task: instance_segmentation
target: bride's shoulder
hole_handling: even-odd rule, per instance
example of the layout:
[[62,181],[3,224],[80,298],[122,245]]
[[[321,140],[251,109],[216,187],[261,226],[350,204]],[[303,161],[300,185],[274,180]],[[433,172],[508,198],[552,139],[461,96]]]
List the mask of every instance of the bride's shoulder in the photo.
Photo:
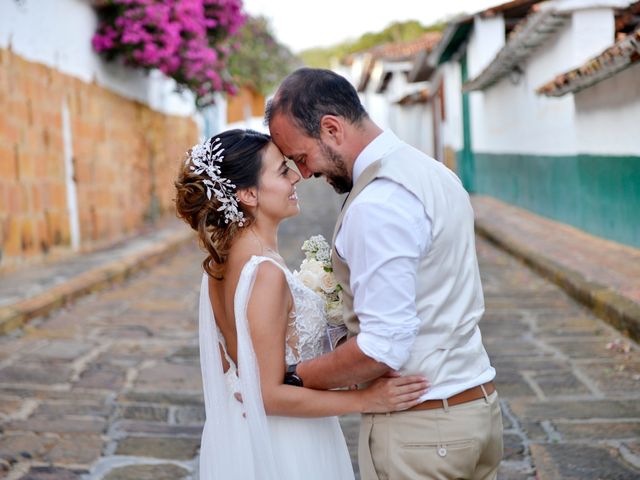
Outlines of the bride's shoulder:
[[227,256],[227,264],[229,268],[241,270],[256,257],[259,257],[259,251],[252,245],[248,242],[240,240],[235,242],[230,249]]
[[239,276],[238,285],[242,285],[243,291],[246,287],[250,293],[251,298],[258,301],[259,305],[266,305],[274,302],[279,303],[280,301],[287,302],[291,296],[288,278],[282,267],[274,260],[268,257],[260,256],[251,256],[245,263],[240,272]]

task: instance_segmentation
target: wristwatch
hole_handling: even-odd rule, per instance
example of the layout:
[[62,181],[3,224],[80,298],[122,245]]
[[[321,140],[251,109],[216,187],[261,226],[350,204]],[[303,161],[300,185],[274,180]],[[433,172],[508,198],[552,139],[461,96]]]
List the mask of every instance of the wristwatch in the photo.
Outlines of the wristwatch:
[[296,372],[297,364],[288,365],[284,376],[284,384],[301,387],[303,387],[303,383],[302,379],[298,376]]

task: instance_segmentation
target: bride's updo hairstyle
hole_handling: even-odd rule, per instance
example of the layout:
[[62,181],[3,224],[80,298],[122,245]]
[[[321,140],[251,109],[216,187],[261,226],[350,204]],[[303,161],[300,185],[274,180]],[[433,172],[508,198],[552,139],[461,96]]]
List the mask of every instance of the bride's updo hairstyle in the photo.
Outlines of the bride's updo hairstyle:
[[270,136],[251,130],[234,129],[221,133],[188,151],[175,183],[177,216],[190,225],[198,234],[200,242],[209,254],[203,262],[203,268],[208,274],[217,279],[222,279],[224,268],[231,242],[239,229],[251,225],[254,220],[250,212],[237,201],[236,190],[258,186],[262,165],[262,158],[265,150],[270,141]]

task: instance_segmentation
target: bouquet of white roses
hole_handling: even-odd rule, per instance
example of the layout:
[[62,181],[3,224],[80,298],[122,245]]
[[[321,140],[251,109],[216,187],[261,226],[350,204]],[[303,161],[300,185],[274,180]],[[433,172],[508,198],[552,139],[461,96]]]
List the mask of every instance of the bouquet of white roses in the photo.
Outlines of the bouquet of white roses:
[[342,304],[342,287],[338,283],[333,272],[330,246],[322,235],[316,235],[303,242],[302,249],[307,257],[301,263],[300,270],[293,272],[303,284],[321,296],[325,301],[325,311],[328,323],[327,331],[331,348],[335,347],[338,339],[346,335],[346,328],[343,323]]

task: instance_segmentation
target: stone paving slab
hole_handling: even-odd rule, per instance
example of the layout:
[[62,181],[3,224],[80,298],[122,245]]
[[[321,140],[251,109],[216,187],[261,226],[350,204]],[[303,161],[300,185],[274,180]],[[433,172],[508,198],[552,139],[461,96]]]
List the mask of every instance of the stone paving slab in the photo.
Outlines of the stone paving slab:
[[[640,378],[633,367],[640,359],[640,350],[637,344],[606,324],[585,308],[514,258],[506,255],[482,238],[477,238],[477,244],[487,307],[486,314],[480,324],[487,348],[497,372],[496,384],[501,397],[505,422],[505,454],[498,478],[507,479],[639,478],[640,474],[640,456],[625,444],[637,439],[640,416]],[[536,297],[536,301],[522,302],[526,296]]]
[[620,480],[638,480],[639,471],[627,465],[614,448],[606,446],[597,446],[578,444],[554,444],[550,445],[531,445],[532,453],[537,469],[537,479],[589,480],[599,480],[604,478]]
[[30,320],[47,314],[83,296],[102,289],[125,279],[142,268],[148,268],[174,252],[182,245],[194,237],[181,221],[166,221],[160,226],[103,250],[78,255],[54,262],[10,272],[0,272],[0,334],[4,334],[22,326]]

